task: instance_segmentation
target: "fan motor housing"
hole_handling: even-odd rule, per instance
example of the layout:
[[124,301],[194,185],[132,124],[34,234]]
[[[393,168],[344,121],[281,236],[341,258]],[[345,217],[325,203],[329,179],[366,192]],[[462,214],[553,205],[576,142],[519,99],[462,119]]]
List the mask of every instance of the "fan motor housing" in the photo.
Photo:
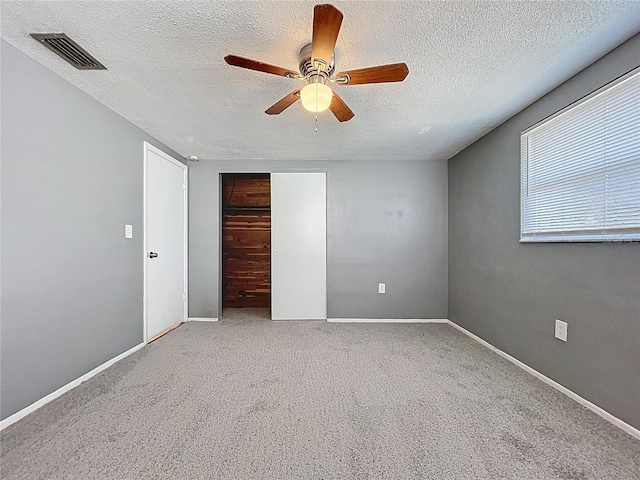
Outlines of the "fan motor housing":
[[301,75],[306,78],[318,75],[328,78],[333,74],[335,67],[335,50],[332,54],[330,63],[327,69],[320,72],[315,69],[311,62],[312,44],[309,43],[301,48],[299,55],[299,70]]

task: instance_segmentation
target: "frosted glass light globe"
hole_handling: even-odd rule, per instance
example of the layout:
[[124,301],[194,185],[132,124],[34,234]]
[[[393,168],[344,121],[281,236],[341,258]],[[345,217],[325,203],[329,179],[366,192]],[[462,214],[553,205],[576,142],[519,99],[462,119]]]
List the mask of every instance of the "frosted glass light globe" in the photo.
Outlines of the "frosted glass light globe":
[[312,112],[322,112],[329,108],[333,95],[332,89],[323,83],[311,83],[303,87],[300,93],[300,98],[304,108]]

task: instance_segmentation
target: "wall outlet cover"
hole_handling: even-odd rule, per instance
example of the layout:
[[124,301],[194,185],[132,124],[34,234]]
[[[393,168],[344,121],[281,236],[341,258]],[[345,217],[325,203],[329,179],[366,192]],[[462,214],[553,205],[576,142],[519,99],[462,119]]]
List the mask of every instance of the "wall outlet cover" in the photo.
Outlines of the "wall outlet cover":
[[132,225],[127,225],[129,224],[125,225],[125,238],[129,238],[127,239],[133,238]]
[[379,283],[378,293],[380,294],[384,294],[386,290],[386,284],[384,283]]
[[555,337],[561,340],[566,342],[567,340],[567,334],[568,326],[567,322],[562,321],[558,319],[556,319],[555,324]]

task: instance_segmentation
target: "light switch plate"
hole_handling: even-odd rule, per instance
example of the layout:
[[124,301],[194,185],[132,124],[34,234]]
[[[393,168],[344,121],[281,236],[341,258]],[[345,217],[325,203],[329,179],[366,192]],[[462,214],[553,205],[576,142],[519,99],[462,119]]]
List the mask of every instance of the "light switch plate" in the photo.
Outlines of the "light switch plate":
[[125,238],[129,239],[133,238],[133,236],[132,225],[127,225],[129,224],[125,225]]

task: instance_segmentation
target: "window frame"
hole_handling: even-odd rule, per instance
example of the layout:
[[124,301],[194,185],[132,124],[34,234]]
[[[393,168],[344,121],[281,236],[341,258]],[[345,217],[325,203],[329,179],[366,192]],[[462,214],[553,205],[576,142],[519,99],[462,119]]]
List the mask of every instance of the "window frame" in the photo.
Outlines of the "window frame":
[[520,243],[569,243],[573,242],[592,243],[605,243],[612,242],[621,243],[640,242],[640,226],[636,229],[623,228],[602,230],[598,231],[593,230],[557,232],[549,233],[540,232],[536,233],[524,233],[525,205],[527,186],[529,180],[528,169],[529,164],[528,159],[527,140],[530,133],[574,109],[578,108],[596,97],[615,87],[626,80],[640,74],[640,66],[639,66],[570,104],[527,128],[521,132],[521,166],[520,171],[521,175],[520,190]]

